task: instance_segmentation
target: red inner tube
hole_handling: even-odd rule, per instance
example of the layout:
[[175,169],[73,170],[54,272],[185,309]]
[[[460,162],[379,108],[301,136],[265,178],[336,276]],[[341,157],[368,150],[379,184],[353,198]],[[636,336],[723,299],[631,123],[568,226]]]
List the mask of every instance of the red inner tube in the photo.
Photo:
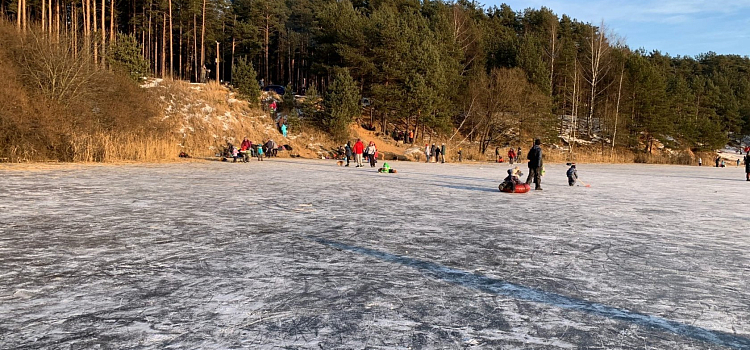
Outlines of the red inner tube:
[[[530,185],[525,183],[520,183],[522,184],[516,184],[514,193],[526,193],[530,191]],[[499,190],[503,192],[510,193],[512,192],[508,189],[503,189],[502,184],[499,186]]]

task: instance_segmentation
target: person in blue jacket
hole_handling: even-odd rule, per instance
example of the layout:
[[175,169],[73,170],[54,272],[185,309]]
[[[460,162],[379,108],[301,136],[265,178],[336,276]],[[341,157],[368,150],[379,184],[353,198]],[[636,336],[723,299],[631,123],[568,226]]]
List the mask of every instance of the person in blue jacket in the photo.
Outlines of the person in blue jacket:
[[575,163],[573,163],[569,169],[568,169],[566,174],[568,179],[569,186],[574,186],[578,178],[576,167]]

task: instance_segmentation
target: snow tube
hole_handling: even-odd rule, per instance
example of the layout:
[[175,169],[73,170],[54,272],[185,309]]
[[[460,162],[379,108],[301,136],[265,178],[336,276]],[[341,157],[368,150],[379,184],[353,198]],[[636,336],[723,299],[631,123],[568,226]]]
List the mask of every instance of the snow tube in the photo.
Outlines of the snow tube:
[[[517,184],[515,187],[515,191],[512,193],[526,193],[530,191],[530,185],[525,183],[520,183],[522,184]],[[503,187],[501,183],[499,186],[499,190],[502,192],[510,193],[512,192],[508,189],[503,189]]]

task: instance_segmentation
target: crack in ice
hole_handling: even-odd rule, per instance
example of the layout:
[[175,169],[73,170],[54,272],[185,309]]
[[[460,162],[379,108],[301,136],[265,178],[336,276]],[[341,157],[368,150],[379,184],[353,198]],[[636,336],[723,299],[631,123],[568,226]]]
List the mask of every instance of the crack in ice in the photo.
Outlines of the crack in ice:
[[452,268],[431,262],[393,254],[368,248],[354,246],[339,242],[310,236],[308,238],[326,246],[369,256],[385,261],[403,265],[427,272],[439,279],[459,286],[497,295],[502,295],[533,302],[547,304],[555,307],[588,313],[599,316],[653,328],[717,345],[737,349],[750,349],[750,339],[739,336],[686,324],[656,316],[644,314],[585,300],[520,285],[497,279]]

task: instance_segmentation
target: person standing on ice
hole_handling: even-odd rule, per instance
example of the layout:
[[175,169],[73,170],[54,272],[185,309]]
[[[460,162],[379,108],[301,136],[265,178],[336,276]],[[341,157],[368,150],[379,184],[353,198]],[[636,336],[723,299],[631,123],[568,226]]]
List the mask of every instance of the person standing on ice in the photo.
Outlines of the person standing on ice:
[[435,149],[435,162],[438,163],[440,162],[441,154],[441,148],[438,146],[436,146]]
[[518,146],[516,154],[516,160],[515,158],[516,163],[519,163],[521,154],[522,154],[522,150],[520,146],[519,148]]
[[444,143],[442,143],[441,148],[441,163],[445,163],[445,161],[446,147]]
[[357,165],[356,167],[363,167],[363,154],[365,146],[364,146],[363,142],[359,139],[357,139],[353,150],[355,154]]
[[750,153],[746,153],[744,160],[746,176],[746,181],[750,181]]
[[576,167],[577,166],[573,163],[566,173],[568,180],[569,186],[574,186],[578,178]]
[[367,154],[368,160],[371,166],[371,167],[375,167],[376,161],[377,149],[375,144],[374,141],[370,141],[368,146],[366,149],[365,154]]
[[508,157],[510,165],[513,165],[516,158],[516,154],[512,146],[508,152]]
[[257,150],[256,152],[258,160],[259,161],[263,161],[264,155],[263,145],[260,142],[257,146]]
[[702,158],[699,158],[698,161],[699,166],[702,166]]
[[349,140],[345,146],[346,165],[346,167],[350,166],[350,159],[352,158],[353,154],[353,153],[350,141]]
[[535,184],[535,190],[542,190],[541,185],[541,174],[543,163],[543,156],[541,146],[540,148],[541,142],[540,138],[534,141],[534,146],[532,147],[527,155],[529,171],[529,174],[526,181],[526,184],[531,184],[532,178]]
[[430,156],[431,156],[429,144],[426,144],[425,147],[424,151],[426,158],[426,162],[429,163],[430,161]]

